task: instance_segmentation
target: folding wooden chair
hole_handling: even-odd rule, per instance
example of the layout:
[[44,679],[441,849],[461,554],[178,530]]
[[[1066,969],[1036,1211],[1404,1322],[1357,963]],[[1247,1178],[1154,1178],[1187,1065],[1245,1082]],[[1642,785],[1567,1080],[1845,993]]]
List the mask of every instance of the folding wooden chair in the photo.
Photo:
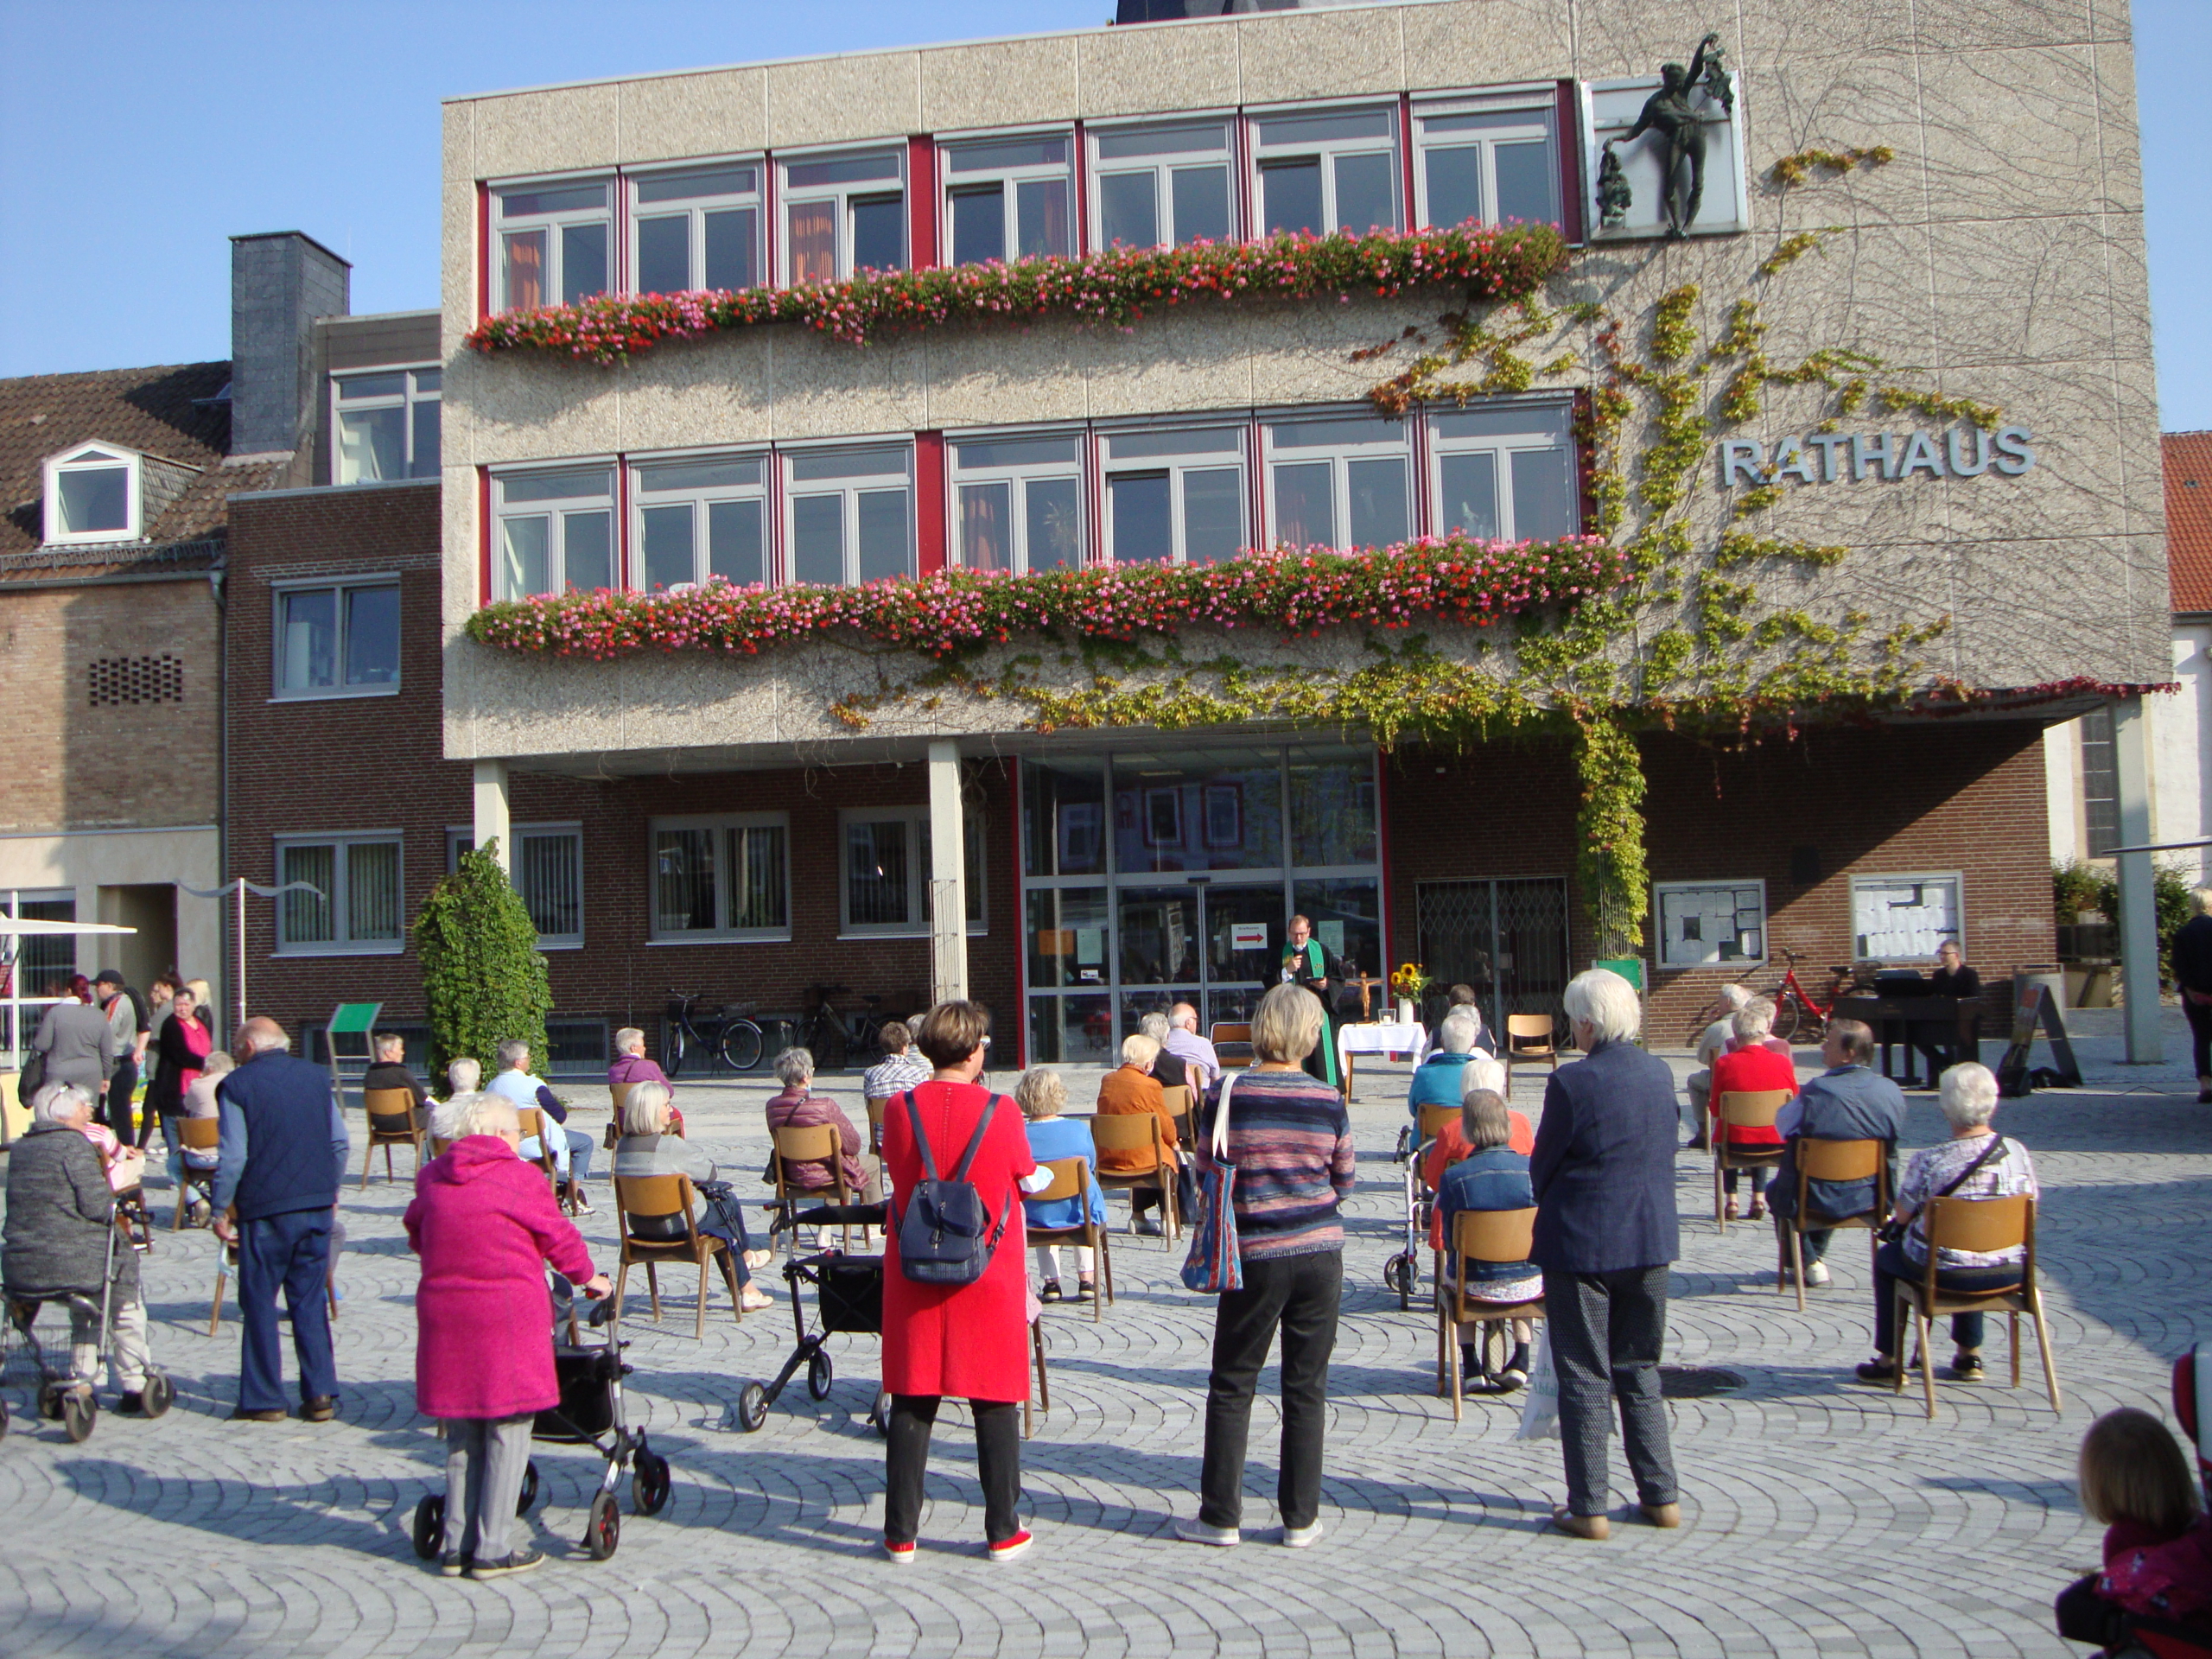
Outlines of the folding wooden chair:
[[1728,1171],[1762,1171],[1779,1168],[1784,1150],[1781,1145],[1752,1148],[1732,1146],[1729,1130],[1741,1128],[1773,1128],[1778,1110],[1791,1098],[1791,1090],[1727,1091],[1721,1096],[1719,1116],[1710,1130],[1715,1220],[1725,1236],[1724,1173]]
[[[1777,1266],[1777,1294],[1783,1294],[1785,1276],[1795,1274],[1798,1311],[1806,1309],[1802,1236],[1805,1231],[1863,1229],[1875,1236],[1892,1209],[1888,1177],[1888,1143],[1878,1140],[1838,1141],[1800,1138],[1796,1144],[1796,1193],[1795,1215],[1788,1218],[1791,1257],[1787,1268]],[[1848,1217],[1808,1216],[1810,1181],[1853,1182],[1872,1179],[1875,1183],[1875,1203],[1870,1210]],[[1878,1251],[1879,1237],[1869,1236],[1872,1250]]]
[[[1098,1282],[1092,1299],[1094,1323],[1103,1319],[1103,1306],[1113,1300],[1109,1230],[1090,1219],[1086,1202],[1082,1224],[1062,1228],[1027,1227],[1027,1242],[1031,1247],[1071,1243],[1092,1249],[1098,1266]],[[1052,1172],[1052,1184],[1043,1191],[1027,1195],[1030,1201],[1038,1203],[1087,1197],[1091,1173],[1089,1160],[1078,1156],[1046,1161],[1042,1166]]]
[[391,1148],[398,1144],[410,1145],[416,1154],[418,1172],[423,1164],[423,1134],[415,1117],[413,1092],[403,1088],[364,1090],[367,1134],[359,1190],[365,1190],[375,1149],[381,1145],[386,1152],[387,1181],[396,1181]]
[[516,1109],[522,1139],[537,1139],[539,1149],[536,1160],[552,1185],[564,1213],[574,1214],[573,1181],[567,1193],[563,1191],[550,1137],[553,1133],[565,1133],[561,1125],[550,1123],[538,1106],[518,1106]]
[[[1969,1199],[1930,1198],[1924,1211],[1929,1248],[1923,1279],[1917,1281],[1901,1277],[1895,1281],[1898,1344],[1893,1390],[1901,1394],[1905,1370],[1904,1321],[1910,1313],[1916,1334],[1928,1417],[1932,1421],[1936,1408],[1930,1339],[1932,1321],[1952,1314],[2002,1310],[2009,1314],[2012,1388],[2018,1389],[2020,1380],[2019,1315],[2027,1313],[2033,1321],[2050,1400],[2055,1414],[2062,1413],[2063,1402],[2036,1270],[2035,1238],[2036,1199],[2020,1196]],[[1938,1285],[1937,1267],[1943,1249],[1992,1255],[2017,1247],[2024,1251],[2018,1285],[1979,1293],[1948,1289]]]
[[1216,1022],[1210,1028],[1210,1039],[1224,1070],[1241,1069],[1253,1065],[1255,1058],[1251,1041],[1251,1025],[1248,1022]]
[[604,1148],[611,1152],[615,1149],[621,1136],[624,1111],[632,1091],[639,1085],[634,1082],[608,1084],[611,1103],[611,1118],[603,1138]]
[[[833,1123],[814,1126],[775,1128],[771,1130],[773,1150],[772,1160],[778,1214],[785,1227],[788,1254],[797,1255],[796,1230],[791,1223],[802,1204],[809,1206],[833,1203],[842,1206],[855,1202],[843,1172],[841,1133]],[[830,1174],[831,1185],[825,1188],[810,1189],[791,1185],[787,1178],[787,1165],[805,1162],[821,1162]],[[852,1230],[849,1223],[841,1227],[842,1249],[849,1254],[852,1251]]]
[[[743,1314],[740,1286],[728,1243],[718,1236],[699,1231],[695,1213],[696,1198],[690,1178],[680,1173],[671,1175],[613,1178],[621,1233],[620,1264],[614,1291],[614,1319],[620,1319],[629,1266],[641,1264],[646,1270],[653,1323],[660,1322],[661,1310],[656,1265],[662,1261],[695,1262],[700,1274],[694,1340],[702,1340],[708,1300],[709,1262],[718,1265],[732,1297],[734,1317],[741,1325]],[[666,1224],[680,1217],[684,1229],[682,1236],[669,1236]]]
[[1438,1317],[1438,1389],[1452,1397],[1455,1424],[1463,1419],[1464,1388],[1459,1337],[1459,1327],[1471,1321],[1489,1326],[1511,1319],[1544,1319],[1546,1304],[1541,1295],[1524,1300],[1491,1301],[1467,1295],[1469,1263],[1526,1263],[1533,1246],[1533,1230],[1537,1211],[1533,1206],[1512,1211],[1463,1211],[1455,1217],[1450,1245],[1456,1266],[1452,1275],[1439,1274],[1435,1284]]
[[[1096,1179],[1107,1191],[1160,1188],[1163,1241],[1172,1243],[1181,1233],[1176,1200],[1177,1168],[1169,1160],[1169,1151],[1160,1121],[1155,1113],[1096,1114],[1090,1121],[1093,1140],[1102,1157]],[[1108,1152],[1149,1154],[1150,1164],[1135,1169],[1107,1169],[1103,1166]],[[1132,1196],[1129,1228],[1135,1232],[1137,1210]]]
[[880,1159],[882,1151],[882,1135],[885,1111],[889,1097],[868,1097],[863,1101],[868,1128],[868,1150],[870,1155]]
[[1543,1014],[1509,1014],[1506,1017],[1503,1046],[1498,1057],[1506,1067],[1507,1093],[1510,1096],[1513,1067],[1517,1063],[1544,1061],[1555,1071],[1560,1060],[1554,1016]]
[[216,1118],[194,1118],[180,1116],[175,1119],[180,1145],[181,1173],[177,1189],[173,1230],[181,1230],[191,1196],[197,1190],[211,1205],[217,1171],[213,1168],[195,1168],[184,1154],[193,1152],[206,1154],[217,1152],[219,1143],[219,1120]]

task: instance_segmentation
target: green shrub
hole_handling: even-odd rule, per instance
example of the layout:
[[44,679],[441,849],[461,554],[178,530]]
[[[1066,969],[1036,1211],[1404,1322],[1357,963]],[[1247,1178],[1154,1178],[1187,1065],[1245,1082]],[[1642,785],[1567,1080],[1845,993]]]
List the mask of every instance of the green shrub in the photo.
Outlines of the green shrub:
[[413,944],[422,963],[435,1073],[442,1077],[452,1060],[466,1056],[480,1061],[488,1079],[496,1071],[495,1048],[503,1040],[517,1039],[531,1044],[533,1065],[542,1068],[547,1058],[545,1016],[553,1006],[545,959],[537,948],[537,932],[523,900],[492,853],[486,848],[462,852],[456,870],[434,886],[412,927]]
[[2117,922],[2116,877],[2111,869],[2076,859],[2051,861],[2056,919],[2060,925],[2073,925],[2083,911],[2095,911]]

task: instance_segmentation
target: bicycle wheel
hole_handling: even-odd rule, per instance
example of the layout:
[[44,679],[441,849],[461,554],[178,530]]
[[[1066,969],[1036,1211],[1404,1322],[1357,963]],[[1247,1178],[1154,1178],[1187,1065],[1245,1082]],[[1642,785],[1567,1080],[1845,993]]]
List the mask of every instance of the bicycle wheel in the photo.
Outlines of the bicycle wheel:
[[664,1073],[671,1079],[680,1074],[684,1052],[683,1034],[680,1025],[670,1024],[664,1028],[661,1049],[661,1065]]
[[764,1034],[758,1025],[747,1019],[736,1019],[728,1023],[721,1033],[721,1058],[736,1073],[748,1071],[760,1064],[764,1052]]
[[1795,997],[1783,996],[1777,999],[1775,1014],[1771,1027],[1771,1035],[1786,1042],[1793,1040],[1798,1029],[1802,1006]]

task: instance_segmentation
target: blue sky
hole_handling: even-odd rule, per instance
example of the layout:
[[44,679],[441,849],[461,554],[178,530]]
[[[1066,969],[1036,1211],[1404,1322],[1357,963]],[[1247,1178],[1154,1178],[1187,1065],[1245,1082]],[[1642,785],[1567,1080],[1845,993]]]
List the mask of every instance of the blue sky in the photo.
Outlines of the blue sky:
[[[1113,0],[963,0],[931,7],[855,0],[813,4],[581,0],[392,0],[348,7],[316,0],[0,0],[0,376],[219,358],[228,354],[228,235],[297,227],[352,259],[356,313],[424,308],[436,303],[439,99],[456,94],[562,80],[838,50],[1098,25]],[[2167,429],[2212,428],[2212,319],[2200,274],[2212,268],[2212,213],[2206,213],[2201,79],[2212,54],[2212,4],[2206,0],[2135,0],[2134,16],[2162,420]]]

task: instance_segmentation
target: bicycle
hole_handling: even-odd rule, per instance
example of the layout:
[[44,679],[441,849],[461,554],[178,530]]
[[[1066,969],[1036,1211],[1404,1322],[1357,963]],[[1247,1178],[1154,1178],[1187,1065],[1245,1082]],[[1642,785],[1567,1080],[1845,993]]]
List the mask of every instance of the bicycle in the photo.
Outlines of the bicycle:
[[883,999],[878,995],[864,995],[865,1009],[842,1013],[832,1005],[834,996],[851,994],[849,986],[817,984],[806,988],[813,1004],[799,1024],[798,1043],[812,1052],[818,1070],[840,1070],[856,1057],[862,1059],[880,1051],[880,1035],[885,1021],[877,1011]]
[[740,1074],[759,1065],[766,1048],[763,1029],[749,1017],[755,1004],[727,1006],[711,1019],[695,1014],[694,1007],[700,1000],[699,993],[686,994],[671,987],[669,1004],[664,1023],[661,1052],[661,1068],[671,1080],[680,1073],[687,1052],[694,1046],[706,1052],[709,1074],[720,1062]]
[[[1771,1001],[1777,1008],[1770,1034],[1786,1042],[1816,1043],[1824,1040],[1827,1025],[1840,998],[1864,988],[1880,964],[1832,964],[1825,1002],[1808,991],[1794,971],[1805,955],[1785,948],[1780,951],[1787,961],[1783,980],[1758,995]],[[1704,1031],[1716,1020],[1727,1018],[1732,1011],[1725,999],[1716,997],[1695,1019],[1685,1045],[1694,1047]]]

